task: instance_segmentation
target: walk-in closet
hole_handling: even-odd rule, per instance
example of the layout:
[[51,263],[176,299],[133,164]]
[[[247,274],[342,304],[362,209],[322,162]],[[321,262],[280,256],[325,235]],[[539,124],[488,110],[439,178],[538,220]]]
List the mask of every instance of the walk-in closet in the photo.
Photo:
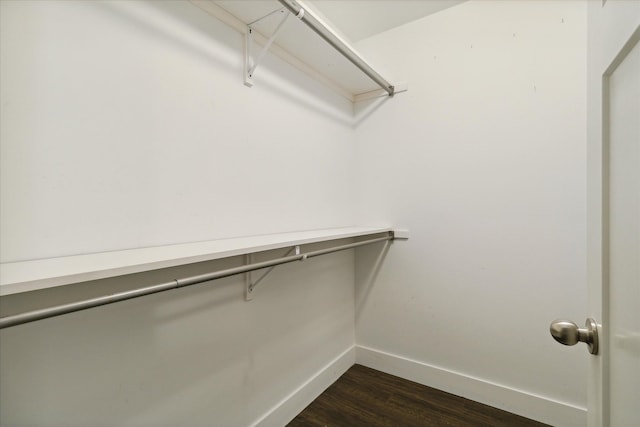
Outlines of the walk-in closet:
[[159,426],[274,427],[306,425],[375,426],[361,417],[366,413],[382,425],[528,425],[630,427],[640,425],[640,198],[640,0],[0,0],[0,426]]

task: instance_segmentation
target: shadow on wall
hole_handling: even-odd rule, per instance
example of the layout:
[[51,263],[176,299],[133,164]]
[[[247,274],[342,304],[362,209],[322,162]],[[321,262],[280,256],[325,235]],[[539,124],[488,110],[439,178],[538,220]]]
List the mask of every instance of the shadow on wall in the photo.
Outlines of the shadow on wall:
[[[189,2],[147,2],[144,7],[133,8],[128,4],[124,5],[118,2],[109,2],[100,4],[103,9],[135,27],[178,48],[201,58],[216,68],[224,68],[237,76],[237,85],[248,91],[258,92],[266,90],[316,114],[320,115],[349,127],[354,127],[353,110],[352,102],[335,93],[330,89],[312,79],[283,61],[267,55],[261,64],[254,88],[244,87],[242,80],[243,70],[243,36]],[[210,49],[213,44],[221,46],[228,50],[234,59],[230,61],[220,57],[218,50]],[[291,85],[295,86],[296,90],[292,92]],[[175,25],[166,25],[170,21]]]
[[237,41],[236,45],[231,45],[231,40],[228,36],[229,30],[221,25],[212,25],[207,16],[199,13],[195,7],[189,8],[175,2],[166,1],[162,2],[131,3],[127,2],[102,2],[91,5],[100,7],[102,11],[116,16],[118,20],[126,24],[138,31],[143,32],[170,45],[177,47],[179,51],[188,52],[210,63],[218,68],[225,68],[232,71],[236,69],[237,65],[224,60],[211,49],[212,41],[219,45],[225,44],[228,49],[241,51],[242,47],[241,40]]
[[365,121],[388,101],[392,98],[384,94],[383,96],[360,102],[354,105],[354,114],[355,116],[354,127],[358,127],[362,123]]
[[381,268],[392,243],[389,240],[383,243],[371,245],[366,247],[362,247],[356,250],[356,267],[355,294],[355,318],[357,322],[361,314],[368,296],[376,281]]

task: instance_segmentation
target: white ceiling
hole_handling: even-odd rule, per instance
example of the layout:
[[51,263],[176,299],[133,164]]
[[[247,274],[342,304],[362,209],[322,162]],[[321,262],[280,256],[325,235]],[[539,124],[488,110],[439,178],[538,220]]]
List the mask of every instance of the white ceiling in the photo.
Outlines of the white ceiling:
[[466,0],[313,0],[308,2],[323,15],[327,18],[329,22],[351,41],[355,42],[393,28],[443,10],[461,3]]

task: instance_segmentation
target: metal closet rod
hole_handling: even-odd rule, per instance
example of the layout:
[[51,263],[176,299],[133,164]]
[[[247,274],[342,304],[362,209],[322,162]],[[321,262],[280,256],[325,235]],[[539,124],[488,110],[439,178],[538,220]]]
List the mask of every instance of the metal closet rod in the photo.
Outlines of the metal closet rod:
[[357,67],[386,91],[390,96],[394,96],[394,86],[380,75],[353,50],[346,44],[334,33],[319,21],[310,13],[304,13],[300,16],[300,10],[304,8],[295,0],[277,0],[284,6],[295,15],[300,17],[301,20],[303,22],[332,46]]
[[27,312],[0,318],[0,329],[6,328],[53,317],[140,297],[169,290],[197,284],[252,271],[297,261],[303,261],[310,258],[384,241],[394,240],[393,232],[389,232],[385,237],[375,238],[344,245],[327,248],[300,254],[288,256],[266,261],[254,263],[200,275],[192,276],[142,288],[132,290],[99,297]]

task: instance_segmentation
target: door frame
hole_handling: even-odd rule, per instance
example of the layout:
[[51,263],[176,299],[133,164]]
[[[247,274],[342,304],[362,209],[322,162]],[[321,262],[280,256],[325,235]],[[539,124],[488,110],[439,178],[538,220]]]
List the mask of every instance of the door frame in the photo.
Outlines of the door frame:
[[610,367],[610,332],[609,328],[610,320],[610,211],[610,129],[610,78],[627,56],[640,41],[640,23],[635,31],[623,46],[620,51],[606,69],[602,77],[602,222],[602,324],[601,328],[606,339],[602,341],[603,346],[602,369],[602,411],[603,425],[607,425],[610,418],[610,377],[609,373]]
[[[588,426],[593,427],[607,426],[610,417],[609,394],[610,396],[609,371],[609,272],[609,148],[610,142],[609,113],[610,77],[640,40],[640,2],[608,2],[599,6],[603,10],[592,10],[598,6],[589,5],[588,27],[592,25],[596,27],[595,31],[589,28],[588,55],[596,59],[589,58],[588,71],[588,104],[597,105],[596,109],[588,108],[587,180],[588,196],[587,234],[588,302],[589,316],[599,320],[598,331],[601,337],[600,357],[591,357],[588,376]],[[605,29],[610,31],[613,26],[616,34],[605,37]],[[608,53],[613,55],[613,59],[607,59]],[[622,25],[616,26],[619,21]]]

